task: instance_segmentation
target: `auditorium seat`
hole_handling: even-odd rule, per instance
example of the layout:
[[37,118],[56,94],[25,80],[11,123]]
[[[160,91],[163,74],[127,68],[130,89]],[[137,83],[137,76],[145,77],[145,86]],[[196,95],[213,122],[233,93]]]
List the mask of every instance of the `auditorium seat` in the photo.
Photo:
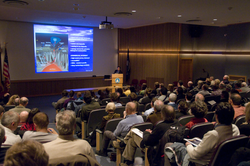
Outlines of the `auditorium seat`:
[[195,124],[195,125],[191,127],[189,134],[189,138],[192,138],[197,137],[201,139],[203,138],[203,135],[209,131],[214,129],[214,127],[213,123],[209,122],[203,122],[205,123],[201,123]]
[[214,116],[214,112],[207,112],[206,116],[205,117],[209,122],[213,122]]
[[246,146],[248,141],[249,141],[249,137],[241,135],[239,136],[232,137],[230,138],[225,140],[219,144],[216,148],[210,161],[206,161],[196,160],[190,158],[189,161],[193,162],[191,163],[196,163],[200,165],[217,166],[224,166],[228,165],[229,162],[231,157],[235,151],[237,149],[240,147],[244,147]]
[[141,79],[139,83],[139,87],[141,87],[143,83],[147,83],[148,82],[144,79]]
[[121,118],[123,118],[124,114],[123,113],[125,110],[125,106],[119,106],[118,108],[117,106],[114,112],[117,113],[119,113]]
[[103,116],[107,115],[107,113],[104,108],[102,109],[100,109],[92,110],[89,115],[88,122],[84,121],[82,123],[82,139],[86,138],[87,137],[88,137],[90,132],[94,132],[92,131],[99,125],[102,120]]
[[111,101],[110,98],[106,98],[100,101],[100,103],[101,106],[106,106],[108,102],[109,103]]
[[[104,131],[108,130],[113,132],[116,128],[118,124],[122,119],[123,121],[123,118],[114,118],[116,119],[111,119],[107,121]],[[102,130],[96,129],[96,151],[100,152],[99,151],[102,149],[102,145],[103,133],[105,132],[100,131]]]
[[241,116],[236,117],[234,121],[234,124],[238,127],[243,123],[245,122],[245,117],[247,116],[243,115],[239,115]]
[[192,119],[190,118],[194,118],[194,115],[186,115],[181,117],[178,119],[178,120],[181,125],[184,126]]
[[128,97],[120,97],[120,102],[125,105],[129,102],[130,102],[130,98]]
[[144,112],[147,110],[151,108],[151,103],[148,103],[145,105]]
[[140,115],[141,115],[144,110],[145,105],[143,104],[138,104],[138,111]]
[[130,85],[130,86],[134,86],[136,89],[138,85],[138,79],[133,79]]
[[15,107],[15,105],[5,105],[3,106],[5,111],[5,112],[10,110],[11,109]]

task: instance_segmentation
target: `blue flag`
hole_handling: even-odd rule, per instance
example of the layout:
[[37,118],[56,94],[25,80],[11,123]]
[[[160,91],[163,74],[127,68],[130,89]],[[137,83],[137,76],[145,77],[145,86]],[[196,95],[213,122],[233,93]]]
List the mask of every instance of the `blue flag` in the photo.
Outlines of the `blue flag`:
[[131,72],[130,65],[129,52],[129,48],[128,50],[127,53],[127,62],[126,67],[127,65],[126,76],[126,80],[127,82],[130,78],[130,70]]

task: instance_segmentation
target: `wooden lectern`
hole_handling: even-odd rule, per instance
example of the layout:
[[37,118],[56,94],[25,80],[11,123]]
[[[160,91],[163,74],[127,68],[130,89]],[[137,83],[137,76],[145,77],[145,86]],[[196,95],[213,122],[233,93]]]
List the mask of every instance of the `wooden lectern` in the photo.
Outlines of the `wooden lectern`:
[[112,85],[113,89],[112,87],[112,93],[115,92],[115,88],[123,88],[123,74],[112,74]]

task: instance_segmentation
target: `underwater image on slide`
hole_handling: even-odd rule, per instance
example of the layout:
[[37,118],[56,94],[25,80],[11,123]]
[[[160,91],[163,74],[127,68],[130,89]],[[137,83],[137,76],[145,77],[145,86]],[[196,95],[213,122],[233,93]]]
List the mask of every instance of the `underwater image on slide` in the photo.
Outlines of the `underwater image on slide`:
[[36,73],[67,72],[89,72],[93,71],[93,28],[78,27],[60,26],[46,25],[42,25],[34,24],[34,39],[35,67]]

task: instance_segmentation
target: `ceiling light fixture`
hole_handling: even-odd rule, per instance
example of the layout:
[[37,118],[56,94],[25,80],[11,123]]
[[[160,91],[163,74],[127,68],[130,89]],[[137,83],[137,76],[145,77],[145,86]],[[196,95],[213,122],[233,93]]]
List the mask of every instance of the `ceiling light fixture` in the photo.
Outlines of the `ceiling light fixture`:
[[178,18],[181,18],[183,16],[181,15],[177,15]]
[[118,12],[113,14],[116,16],[129,16],[133,14],[129,12],[128,12]]
[[214,20],[213,18],[213,21],[217,21],[216,17]]
[[137,10],[132,10],[132,13],[135,13],[136,11]]
[[3,0],[4,3],[8,4],[12,4],[25,5],[29,5],[29,3],[25,1],[19,0]]

